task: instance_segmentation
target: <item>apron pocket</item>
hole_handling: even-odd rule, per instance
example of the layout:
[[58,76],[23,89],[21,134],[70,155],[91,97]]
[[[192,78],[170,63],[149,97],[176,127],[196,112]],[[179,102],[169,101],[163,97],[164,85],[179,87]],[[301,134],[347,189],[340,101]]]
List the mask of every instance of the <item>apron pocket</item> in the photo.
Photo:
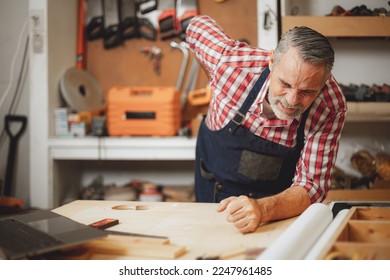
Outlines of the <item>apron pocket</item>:
[[209,171],[207,169],[205,166],[205,165],[202,159],[200,159],[200,173],[203,178],[207,180],[212,180],[214,179],[214,175]]
[[243,150],[240,160],[238,168],[238,173],[247,177],[253,180],[260,180],[265,181],[274,180],[278,179],[279,175],[284,159],[281,157],[276,157],[257,153],[247,150]]

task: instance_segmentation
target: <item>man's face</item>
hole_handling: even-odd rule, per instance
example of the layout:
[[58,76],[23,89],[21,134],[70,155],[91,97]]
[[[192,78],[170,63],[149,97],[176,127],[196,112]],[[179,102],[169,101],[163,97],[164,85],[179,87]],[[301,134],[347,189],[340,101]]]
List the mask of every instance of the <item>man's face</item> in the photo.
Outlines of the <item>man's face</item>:
[[300,58],[296,49],[291,47],[284,55],[277,64],[273,64],[273,52],[271,52],[269,65],[271,70],[270,85],[268,99],[272,109],[277,117],[284,120],[289,120],[299,116],[306,110],[319,94],[324,84],[325,65],[313,65],[304,61]]

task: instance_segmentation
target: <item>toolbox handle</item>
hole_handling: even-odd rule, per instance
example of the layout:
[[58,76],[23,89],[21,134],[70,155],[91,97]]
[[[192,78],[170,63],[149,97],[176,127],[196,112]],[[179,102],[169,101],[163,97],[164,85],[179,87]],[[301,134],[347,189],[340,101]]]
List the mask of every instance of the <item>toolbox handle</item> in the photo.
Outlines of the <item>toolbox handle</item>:
[[135,96],[150,96],[154,94],[154,90],[151,88],[145,88],[139,87],[141,88],[133,88],[131,89],[129,94]]
[[154,112],[140,112],[130,111],[126,111],[123,117],[123,119],[127,120],[132,119],[156,119],[156,113]]
[[212,93],[212,91],[210,87],[205,87],[207,88],[203,88],[196,90],[190,92],[187,98],[188,98],[188,103],[193,106],[197,106],[206,105],[210,102]]

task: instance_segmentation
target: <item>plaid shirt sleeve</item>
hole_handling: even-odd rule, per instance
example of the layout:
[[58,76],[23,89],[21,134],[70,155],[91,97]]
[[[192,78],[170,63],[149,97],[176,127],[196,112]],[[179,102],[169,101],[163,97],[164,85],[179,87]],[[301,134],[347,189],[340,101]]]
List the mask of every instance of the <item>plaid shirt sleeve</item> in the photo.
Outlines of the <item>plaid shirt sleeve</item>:
[[211,18],[203,15],[194,18],[188,28],[186,34],[186,40],[192,50],[211,78],[213,77],[217,67],[217,65],[223,61],[224,54],[229,47],[234,48],[236,42],[226,35],[221,27]]
[[298,162],[293,185],[304,187],[307,191],[312,203],[321,202],[325,199],[331,184],[332,171],[336,160],[342,130],[344,126],[347,108],[345,98],[332,75],[324,86],[322,94],[314,101],[306,123],[305,132],[306,141]]

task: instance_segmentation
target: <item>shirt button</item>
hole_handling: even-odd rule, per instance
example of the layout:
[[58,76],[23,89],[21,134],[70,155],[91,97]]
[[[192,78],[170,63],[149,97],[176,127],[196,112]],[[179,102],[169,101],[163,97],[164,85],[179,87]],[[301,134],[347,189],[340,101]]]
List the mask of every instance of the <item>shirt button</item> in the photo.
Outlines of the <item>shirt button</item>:
[[222,185],[220,183],[216,183],[216,184],[215,188],[216,186],[216,190],[220,191],[222,189]]
[[251,198],[254,196],[254,193],[250,192],[249,194],[248,192],[248,197]]

